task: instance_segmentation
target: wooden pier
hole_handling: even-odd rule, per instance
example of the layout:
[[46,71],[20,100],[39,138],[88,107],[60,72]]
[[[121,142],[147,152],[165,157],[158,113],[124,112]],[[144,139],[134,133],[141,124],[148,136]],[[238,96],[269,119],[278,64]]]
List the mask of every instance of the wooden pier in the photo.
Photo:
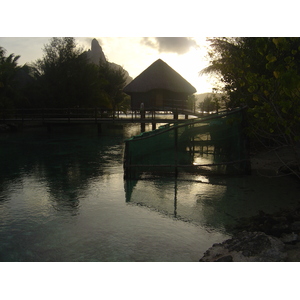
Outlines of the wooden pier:
[[152,129],[156,129],[156,124],[160,123],[165,124],[170,124],[175,122],[180,119],[182,121],[197,117],[197,114],[187,110],[183,111],[172,111],[165,107],[166,111],[156,111],[154,110],[141,113],[140,111],[132,111],[125,113],[124,112],[107,110],[96,108],[76,108],[70,109],[53,108],[49,109],[10,109],[0,110],[0,122],[5,123],[13,123],[25,125],[32,123],[38,123],[46,126],[50,129],[51,125],[70,124],[98,124],[98,128],[101,132],[101,124],[116,124],[137,123],[141,124],[142,133],[145,129],[145,124],[152,124]]

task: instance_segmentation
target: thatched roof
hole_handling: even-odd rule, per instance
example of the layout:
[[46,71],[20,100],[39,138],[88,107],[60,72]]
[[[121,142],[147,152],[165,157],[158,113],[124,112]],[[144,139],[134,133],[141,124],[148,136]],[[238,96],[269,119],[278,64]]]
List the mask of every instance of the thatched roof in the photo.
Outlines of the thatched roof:
[[146,69],[124,88],[123,91],[128,94],[142,92],[147,92],[151,90],[158,89],[163,89],[175,92],[191,94],[195,93],[196,89],[178,73],[170,67],[170,66],[160,59],[158,59]]

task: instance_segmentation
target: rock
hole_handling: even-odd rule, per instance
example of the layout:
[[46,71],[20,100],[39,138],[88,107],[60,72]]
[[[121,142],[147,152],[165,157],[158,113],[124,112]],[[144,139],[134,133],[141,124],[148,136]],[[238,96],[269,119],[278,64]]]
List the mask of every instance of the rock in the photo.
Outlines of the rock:
[[293,231],[292,233],[282,234],[282,236],[280,238],[281,241],[285,243],[293,243],[297,242],[299,237],[298,238],[298,234],[295,234]]
[[296,244],[296,245],[287,244],[286,247],[288,256],[286,261],[289,262],[300,262],[300,246]]
[[106,59],[104,54],[102,48],[99,43],[96,39],[93,39],[91,43],[91,50],[89,50],[87,51],[87,55],[91,62],[98,65],[100,61],[102,62],[106,62]]
[[274,224],[271,229],[273,230],[271,231],[278,232],[283,232],[289,228],[288,224],[284,223],[277,223],[279,224]]
[[291,226],[291,230],[296,231],[300,231],[300,221],[296,221],[292,223]]
[[233,257],[230,255],[226,256],[224,256],[218,259],[217,262],[232,262],[233,261]]
[[228,261],[237,262],[276,262],[285,261],[287,257],[285,250],[285,246],[283,242],[279,239],[275,237],[269,236],[262,232],[248,232],[244,231],[244,232],[239,233],[231,239],[224,241],[223,243],[215,244],[205,252],[203,256],[200,260],[200,262],[230,262]]

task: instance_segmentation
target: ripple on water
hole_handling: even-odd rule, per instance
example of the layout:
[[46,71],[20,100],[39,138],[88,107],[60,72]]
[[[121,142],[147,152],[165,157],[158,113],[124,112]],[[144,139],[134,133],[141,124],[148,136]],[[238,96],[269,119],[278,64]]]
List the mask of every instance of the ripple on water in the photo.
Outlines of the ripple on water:
[[0,167],[5,170],[0,179],[1,186],[0,195],[0,240],[0,260],[5,261],[197,261],[213,243],[220,242],[229,237],[225,227],[239,217],[256,214],[259,210],[276,210],[282,205],[293,205],[298,202],[299,188],[288,184],[285,180],[280,181],[264,179],[253,176],[234,178],[212,178],[195,176],[194,180],[157,177],[152,180],[123,181],[123,135],[98,137],[97,132],[87,134],[76,132],[66,134],[62,131],[51,134],[22,133],[1,141],[3,146],[0,155]]

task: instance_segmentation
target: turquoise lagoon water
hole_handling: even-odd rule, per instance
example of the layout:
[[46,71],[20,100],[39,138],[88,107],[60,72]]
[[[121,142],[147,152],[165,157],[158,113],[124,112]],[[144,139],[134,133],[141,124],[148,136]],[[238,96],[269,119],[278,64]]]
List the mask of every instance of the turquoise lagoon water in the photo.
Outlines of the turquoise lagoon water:
[[20,132],[0,135],[1,148],[0,153],[0,261],[61,262],[121,262],[125,261],[196,262],[211,245],[229,238],[230,234],[226,230],[226,226],[235,222],[238,217],[253,215],[260,210],[275,211],[284,206],[292,206],[298,203],[299,185],[291,185],[285,178],[271,179],[254,176],[232,177],[204,177],[200,175],[172,177],[157,177],[146,180],[123,180],[123,163],[124,139],[139,133],[139,126],[127,125],[122,129],[106,129],[98,136],[95,126],[56,128],[49,134],[45,128],[24,130]]

